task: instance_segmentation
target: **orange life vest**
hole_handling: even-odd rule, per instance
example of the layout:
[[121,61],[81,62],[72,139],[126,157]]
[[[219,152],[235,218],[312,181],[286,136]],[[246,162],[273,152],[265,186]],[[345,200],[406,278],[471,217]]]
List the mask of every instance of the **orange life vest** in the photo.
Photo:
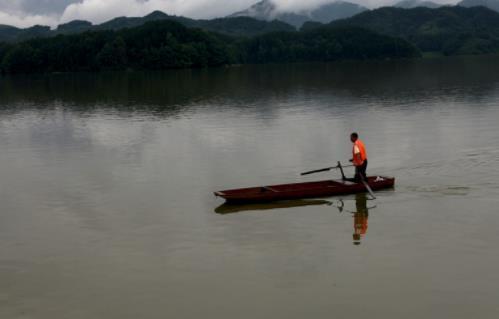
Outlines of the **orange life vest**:
[[353,155],[353,164],[356,166],[361,166],[367,158],[367,153],[365,147],[363,143],[360,139],[357,139],[354,143],[352,151]]

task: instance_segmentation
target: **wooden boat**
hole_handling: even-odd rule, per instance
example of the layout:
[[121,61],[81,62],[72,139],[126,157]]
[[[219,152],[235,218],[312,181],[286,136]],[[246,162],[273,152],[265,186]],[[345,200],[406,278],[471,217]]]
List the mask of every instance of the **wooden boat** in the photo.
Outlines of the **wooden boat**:
[[[362,183],[357,183],[345,180],[325,180],[323,181],[287,184],[247,188],[218,191],[214,193],[216,196],[224,198],[228,203],[259,203],[283,200],[310,198],[329,197],[339,195],[360,193],[368,191]],[[393,187],[395,182],[395,178],[390,177],[372,176],[367,179],[368,185],[374,190],[379,190]]]

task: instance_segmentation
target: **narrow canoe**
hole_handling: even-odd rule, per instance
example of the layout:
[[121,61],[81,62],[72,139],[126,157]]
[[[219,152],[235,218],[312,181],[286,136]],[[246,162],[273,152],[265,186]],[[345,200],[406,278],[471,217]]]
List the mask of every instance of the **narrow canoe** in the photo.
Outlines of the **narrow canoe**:
[[[257,203],[270,202],[282,200],[286,200],[310,198],[329,197],[338,195],[353,194],[367,191],[365,186],[361,183],[356,183],[348,181],[338,180],[326,180],[322,181],[288,184],[277,185],[247,188],[218,191],[214,193],[216,196],[224,198],[228,203]],[[372,176],[368,178],[368,183],[372,190],[379,190],[393,187],[395,182],[395,178],[390,177]]]

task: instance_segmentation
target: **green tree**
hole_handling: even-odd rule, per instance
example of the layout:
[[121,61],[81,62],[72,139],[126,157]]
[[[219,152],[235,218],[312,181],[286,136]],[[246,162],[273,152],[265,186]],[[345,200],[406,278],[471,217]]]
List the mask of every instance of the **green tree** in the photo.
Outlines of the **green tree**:
[[39,67],[38,53],[33,47],[26,43],[15,46],[11,49],[5,53],[2,64],[2,68],[7,72],[14,73],[25,73],[36,72]]
[[100,67],[107,68],[117,69],[124,68],[127,64],[127,50],[125,41],[122,37],[118,36],[111,42],[106,43],[102,49],[97,56],[97,62]]

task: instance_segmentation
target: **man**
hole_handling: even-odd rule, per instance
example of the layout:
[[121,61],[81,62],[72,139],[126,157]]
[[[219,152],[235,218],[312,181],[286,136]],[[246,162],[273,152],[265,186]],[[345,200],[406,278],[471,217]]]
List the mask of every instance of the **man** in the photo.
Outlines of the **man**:
[[353,158],[349,160],[351,161],[355,167],[355,175],[354,180],[359,183],[362,179],[367,180],[366,170],[368,165],[367,154],[364,144],[359,138],[357,133],[353,132],[350,137],[352,144],[353,142],[353,148],[352,150]]

